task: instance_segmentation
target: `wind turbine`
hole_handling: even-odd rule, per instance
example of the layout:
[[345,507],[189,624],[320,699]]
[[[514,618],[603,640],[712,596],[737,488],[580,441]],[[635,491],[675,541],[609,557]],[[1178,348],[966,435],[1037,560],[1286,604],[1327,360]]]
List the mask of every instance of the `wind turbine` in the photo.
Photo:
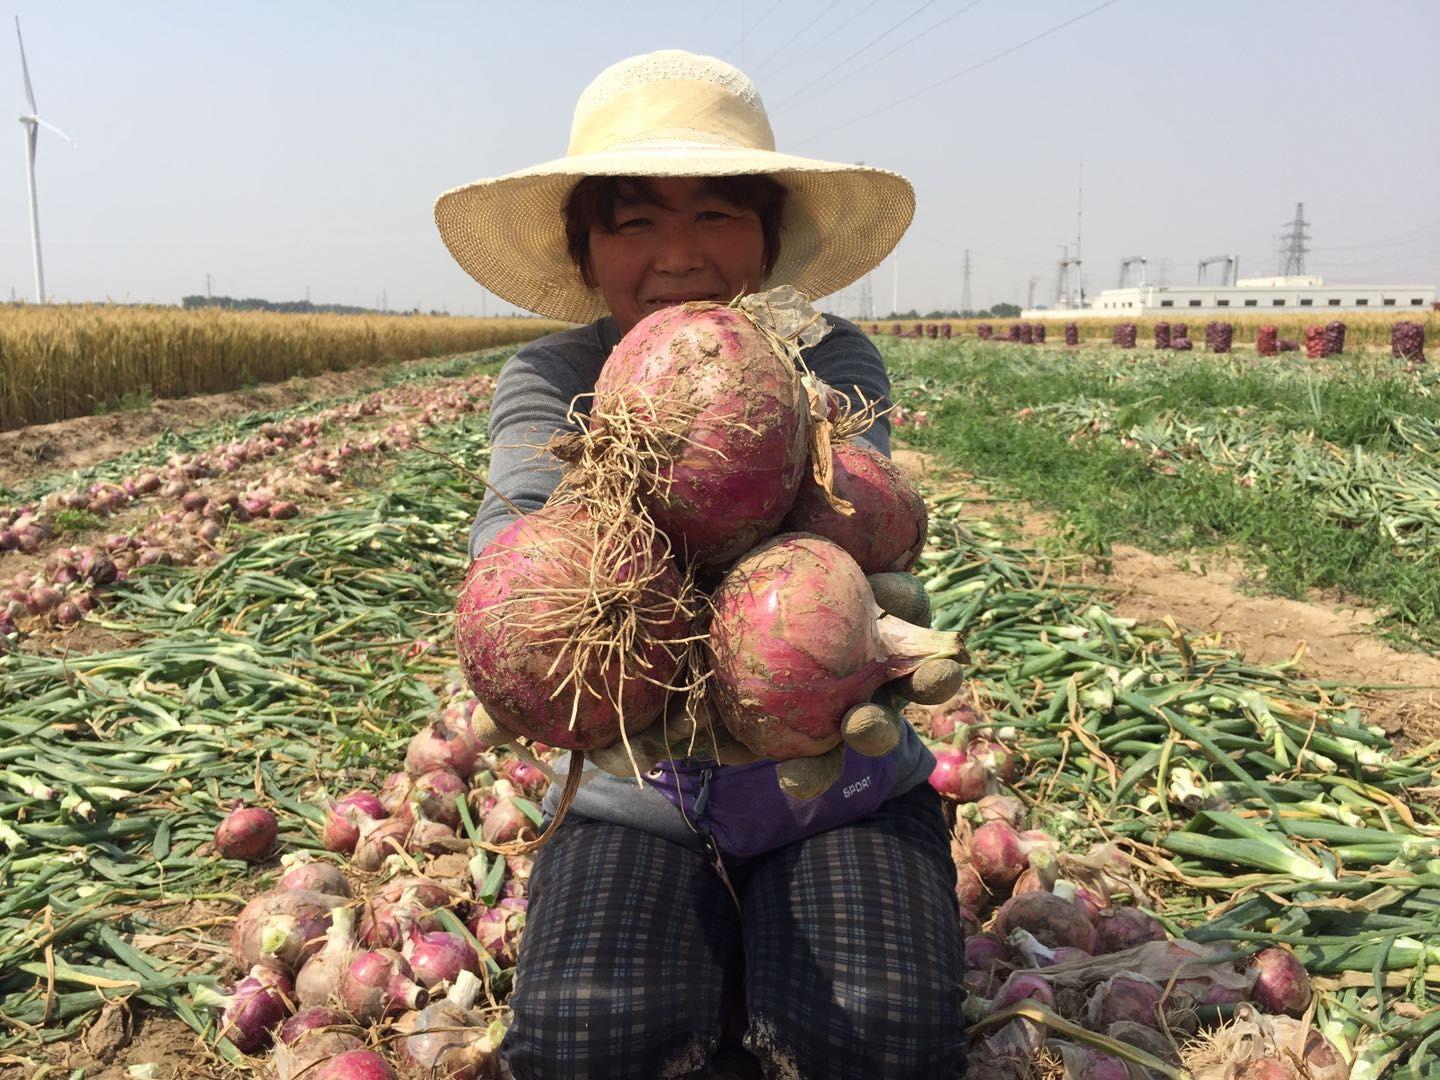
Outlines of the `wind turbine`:
[[18,15],[15,18],[26,95],[30,112],[19,117],[19,122],[26,127],[27,169],[33,260],[37,303],[45,303],[45,295],[39,229],[35,173],[35,162],[38,128],[42,126],[54,132],[75,147],[77,142],[57,127],[39,117],[24,51]]

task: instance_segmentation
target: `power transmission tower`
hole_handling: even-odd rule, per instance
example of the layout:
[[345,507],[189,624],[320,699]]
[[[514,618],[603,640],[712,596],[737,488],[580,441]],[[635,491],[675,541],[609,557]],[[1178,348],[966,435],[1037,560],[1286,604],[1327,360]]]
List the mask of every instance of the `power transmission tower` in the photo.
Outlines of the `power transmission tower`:
[[965,248],[962,267],[963,271],[962,282],[962,293],[960,303],[960,309],[962,313],[968,313],[973,310],[971,296],[971,278],[972,264],[970,250]]
[[871,276],[868,272],[861,281],[859,295],[859,319],[870,320],[875,318]]
[[1297,203],[1294,220],[1284,225],[1289,231],[1281,236],[1280,261],[1280,276],[1305,275],[1304,259],[1309,250],[1306,244],[1310,237],[1306,230],[1310,224],[1303,219],[1303,202]]
[[1036,276],[1031,276],[1028,283],[1027,300],[1027,309],[1034,309],[1035,303],[1035,293],[1037,284],[1040,279]]

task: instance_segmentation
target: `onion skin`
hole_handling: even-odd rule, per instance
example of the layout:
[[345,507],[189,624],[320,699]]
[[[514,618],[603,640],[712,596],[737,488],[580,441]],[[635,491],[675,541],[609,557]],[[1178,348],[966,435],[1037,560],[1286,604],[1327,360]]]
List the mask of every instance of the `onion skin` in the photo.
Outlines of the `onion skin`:
[[343,978],[358,950],[354,934],[355,918],[353,910],[341,906],[332,911],[332,924],[327,933],[323,949],[308,959],[300,969],[295,980],[295,995],[301,1005],[310,1007],[323,1006],[334,1000]]
[[501,798],[483,815],[481,826],[482,840],[493,845],[500,845],[533,838],[536,832],[532,819],[520,808],[521,799],[517,796]]
[[398,953],[388,948],[359,953],[353,959],[341,983],[340,994],[343,1007],[363,1023],[370,1023],[408,1010],[424,1008],[428,1001],[428,992],[413,980],[409,963]]
[[1263,1012],[1284,1015],[1297,1018],[1302,1016],[1309,1005],[1313,994],[1310,978],[1304,968],[1288,950],[1273,946],[1261,950],[1250,959],[1249,966],[1255,969],[1256,977],[1251,992],[1251,999]]
[[415,890],[407,890],[397,899],[391,900],[374,897],[363,907],[359,925],[359,942],[370,948],[399,949],[414,928],[429,930],[438,928],[438,922],[431,912],[432,905],[424,903]]
[[961,905],[974,911],[980,911],[987,908],[991,900],[989,891],[973,867],[967,863],[961,863],[956,866],[957,881],[956,886],[957,898]]
[[[658,540],[645,549],[639,540],[619,539],[608,542],[610,550],[598,551],[585,509],[571,503],[556,503],[517,519],[500,532],[473,562],[460,591],[456,617],[457,646],[465,678],[490,717],[507,730],[553,746],[585,750],[608,747],[621,739],[621,717],[627,734],[647,728],[663,710],[668,694],[663,684],[673,683],[680,670],[682,648],[676,644],[690,632],[683,610],[684,587],[675,564]],[[588,650],[578,682],[563,686],[575,653],[558,639],[564,630],[542,634],[522,627],[547,622],[565,625],[576,619],[554,595],[609,587],[591,580],[595,569],[613,586],[640,579],[649,582],[627,602],[655,612],[622,659],[599,649]]]
[[289,1000],[293,990],[289,977],[280,967],[265,962],[251,967],[246,977],[236,983],[230,995],[226,997],[195,994],[196,1003],[224,1007],[219,1032],[243,1052],[252,1053],[269,1045],[275,1028],[289,1015],[291,1008]]
[[806,469],[810,406],[792,361],[778,355],[746,315],[720,304],[688,303],[659,310],[637,324],[609,355],[598,377],[590,417],[592,433],[607,427],[607,417],[622,415],[659,420],[650,427],[668,427],[671,413],[694,413],[669,445],[658,448],[670,460],[660,467],[656,489],[644,495],[652,515],[682,559],[700,565],[721,567],[776,531],[793,503]]
[[259,862],[267,858],[274,850],[278,834],[278,823],[273,813],[263,808],[242,806],[235,809],[217,826],[214,842],[217,853],[223,858]]
[[997,965],[1006,963],[1008,950],[1004,940],[995,934],[987,932],[970,935],[965,939],[964,948],[965,966],[967,970],[973,969],[988,970]]
[[1007,977],[996,994],[992,1004],[992,1009],[998,1011],[1023,1000],[1033,999],[1050,1008],[1055,1008],[1055,997],[1053,989],[1044,979],[1031,972],[1017,971]]
[[1110,1024],[1121,1021],[1129,1021],[1157,1029],[1161,1023],[1160,1008],[1164,995],[1164,989],[1151,979],[1132,973],[1122,973],[1110,977],[1092,990],[1086,1004],[1087,1026],[1096,1031],[1106,1030]]
[[854,511],[847,515],[834,508],[811,474],[802,479],[795,501],[782,526],[782,531],[816,533],[843,547],[867,574],[911,570],[923,547],[927,536],[928,512],[918,489],[891,460],[865,443],[849,442],[832,446],[834,494],[852,505]]
[[968,659],[958,635],[917,627],[881,612],[861,569],[841,548],[822,538],[805,534],[781,534],[750,551],[727,574],[712,596],[713,615],[705,650],[710,663],[716,711],[731,734],[755,754],[780,760],[821,755],[841,743],[840,721],[851,708],[866,701],[882,683],[914,671],[928,658]]
[[387,858],[404,848],[410,832],[410,823],[399,818],[389,818],[377,821],[360,821],[360,835],[352,856],[353,865],[362,870],[372,872],[379,870]]
[[403,771],[389,774],[381,786],[378,797],[384,813],[375,816],[398,815],[408,804],[408,799],[413,783],[413,778]]

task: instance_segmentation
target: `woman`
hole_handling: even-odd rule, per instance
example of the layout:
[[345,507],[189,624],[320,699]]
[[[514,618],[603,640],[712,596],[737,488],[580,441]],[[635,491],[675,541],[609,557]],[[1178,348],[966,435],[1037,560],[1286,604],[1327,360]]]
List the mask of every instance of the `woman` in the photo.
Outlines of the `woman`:
[[[752,1075],[783,1077],[951,1077],[963,1074],[962,941],[946,827],[928,777],[935,761],[909,726],[891,754],[871,759],[848,751],[843,779],[818,799],[802,801],[780,795],[773,761],[728,767],[703,759],[661,764],[643,786],[601,774],[586,781],[562,827],[535,858],[527,923],[503,1057],[514,1078]],[[776,284],[792,284],[812,296],[827,295],[861,278],[891,251],[913,216],[913,192],[904,178],[883,171],[778,154],[759,95],[744,74],[719,60],[668,50],[622,61],[601,73],[579,98],[566,158],[445,192],[436,203],[437,225],[456,261],[491,291],[524,308],[582,325],[523,346],[502,370],[490,410],[491,485],[471,533],[472,558],[519,511],[539,509],[558,482],[559,467],[542,447],[566,423],[572,400],[591,391],[607,355],[630,328],[656,309],[691,300],[726,300]],[[855,399],[886,400],[889,382],[876,348],[854,325],[830,317],[830,332],[805,355],[818,376]],[[882,421],[864,437],[888,454],[888,425]]]

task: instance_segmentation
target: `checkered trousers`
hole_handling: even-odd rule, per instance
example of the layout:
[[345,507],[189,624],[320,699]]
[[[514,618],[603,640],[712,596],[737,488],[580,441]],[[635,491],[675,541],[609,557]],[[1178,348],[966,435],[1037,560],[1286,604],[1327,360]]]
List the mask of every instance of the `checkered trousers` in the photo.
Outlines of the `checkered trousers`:
[[537,857],[531,879],[531,899],[512,1001],[515,1017],[502,1049],[515,1080],[546,1078],[674,1078],[707,1076],[732,1003],[743,999],[748,1026],[743,1041],[770,1077],[840,1080],[865,1078],[942,1080],[963,1075],[962,999],[963,945],[948,841],[937,794],[924,783],[868,816],[754,859],[725,863],[742,911],[706,857],[640,830],[571,815]]

